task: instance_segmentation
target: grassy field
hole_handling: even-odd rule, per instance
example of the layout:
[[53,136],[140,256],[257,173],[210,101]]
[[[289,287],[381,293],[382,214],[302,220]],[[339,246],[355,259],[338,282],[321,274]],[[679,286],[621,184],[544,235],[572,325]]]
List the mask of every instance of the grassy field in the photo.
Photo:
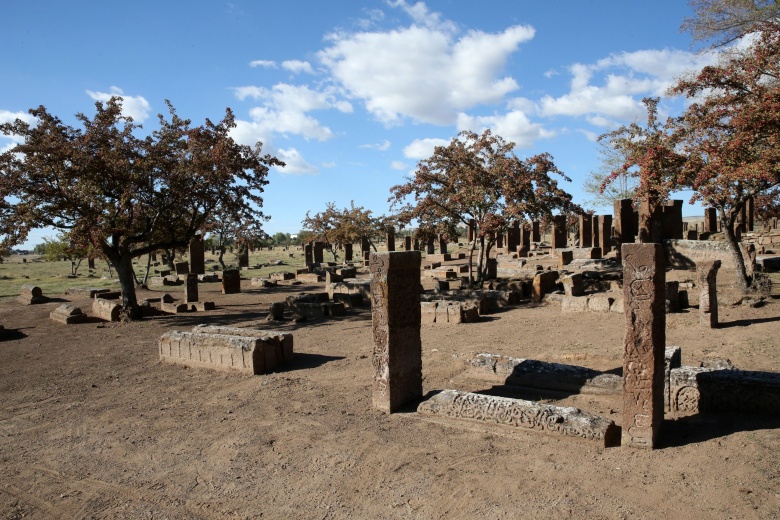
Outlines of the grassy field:
[[[62,295],[70,287],[80,287],[119,288],[119,284],[114,270],[109,271],[106,261],[96,260],[94,270],[89,270],[86,260],[82,262],[74,278],[71,274],[71,261],[47,261],[36,255],[12,255],[0,263],[0,298],[19,296],[21,285],[32,284],[41,288],[45,296]],[[287,252],[282,248],[276,248],[272,251],[256,251],[250,254],[250,266],[264,266],[243,272],[243,278],[267,277],[269,273],[284,271],[294,272],[298,269],[305,267],[303,252],[292,246]],[[206,273],[221,269],[217,261],[217,255],[206,252]],[[147,257],[134,260],[137,277],[141,280],[146,270]],[[226,253],[224,259],[226,266],[237,266],[236,254]],[[150,267],[150,276],[154,276],[156,271],[166,267],[159,265]],[[332,261],[332,255],[326,251],[325,260]],[[188,255],[177,257],[177,261],[188,260]],[[282,265],[267,265],[278,263],[282,261]]]

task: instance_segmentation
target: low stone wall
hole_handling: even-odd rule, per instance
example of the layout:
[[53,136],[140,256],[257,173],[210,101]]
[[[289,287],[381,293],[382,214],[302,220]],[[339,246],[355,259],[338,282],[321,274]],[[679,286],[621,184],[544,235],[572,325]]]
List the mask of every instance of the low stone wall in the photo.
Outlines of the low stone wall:
[[478,301],[462,302],[439,300],[437,301],[421,302],[421,324],[454,325],[464,323],[470,323],[478,321],[479,317],[478,309],[479,305]]

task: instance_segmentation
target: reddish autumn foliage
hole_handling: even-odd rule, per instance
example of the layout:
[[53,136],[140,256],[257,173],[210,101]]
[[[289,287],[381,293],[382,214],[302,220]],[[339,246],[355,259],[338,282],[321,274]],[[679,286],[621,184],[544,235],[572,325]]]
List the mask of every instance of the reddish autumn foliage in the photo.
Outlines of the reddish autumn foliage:
[[508,142],[486,130],[482,135],[464,131],[447,146],[436,147],[431,157],[420,162],[414,175],[405,183],[391,188],[390,206],[398,210],[399,221],[405,224],[417,219],[428,229],[453,229],[458,222],[468,226],[470,218],[476,222],[476,234],[480,249],[478,282],[484,277],[483,262],[499,233],[505,233],[512,219],[538,218],[556,211],[564,213],[580,209],[571,201],[572,197],[558,186],[555,176],[570,181],[555,165],[550,154],[541,154],[522,160],[513,154],[514,143]]
[[68,240],[76,245],[93,246],[116,268],[122,288],[123,305],[128,316],[134,319],[141,314],[136,300],[132,258],[161,249],[185,248],[196,233],[204,229],[213,215],[218,214],[238,220],[262,216],[260,194],[267,183],[268,167],[283,164],[272,156],[262,156],[259,142],[254,148],[236,144],[228,134],[235,125],[232,112],[227,110],[224,119],[216,125],[208,120],[201,126],[192,127],[190,121],[179,118],[169,103],[170,119],[159,116],[160,128],[142,140],[134,135],[140,127],[121,114],[121,98],[113,98],[105,104],[96,103],[96,114],[91,119],[80,113],[77,117],[83,128],[77,129],[65,124],[42,106],[29,112],[38,120],[33,126],[20,120],[0,125],[1,132],[18,140],[19,144],[0,156],[0,234],[6,246],[24,241],[30,229],[49,226],[65,232]]

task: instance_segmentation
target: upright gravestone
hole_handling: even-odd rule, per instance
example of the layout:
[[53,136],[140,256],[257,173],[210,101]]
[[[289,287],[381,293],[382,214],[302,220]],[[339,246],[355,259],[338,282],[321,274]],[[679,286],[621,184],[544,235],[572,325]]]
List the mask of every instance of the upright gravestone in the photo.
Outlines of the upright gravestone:
[[566,248],[567,244],[566,216],[564,215],[553,216],[552,223],[552,239],[551,248],[553,251],[557,249]]
[[596,245],[602,249],[602,255],[605,255],[611,251],[612,247],[611,241],[612,229],[612,215],[601,215],[599,219],[599,236],[600,242]]
[[312,243],[305,243],[304,248],[305,264],[308,266],[312,264],[313,262],[313,250]]
[[655,243],[623,244],[621,251],[624,273],[625,330],[623,372],[623,415],[622,446],[654,449],[663,419],[664,407],[665,302],[665,270],[663,245]]
[[663,207],[658,204],[654,204],[647,200],[643,200],[640,204],[639,209],[639,225],[638,234],[640,243],[663,243]]
[[241,292],[240,283],[240,270],[236,269],[225,269],[222,274],[222,294],[232,294]]
[[185,303],[189,303],[198,302],[199,298],[198,289],[198,275],[193,273],[189,273],[186,278],[185,289]]
[[368,238],[362,237],[361,240],[361,253],[365,253],[370,251],[370,242]]
[[683,200],[669,200],[663,207],[663,225],[664,239],[683,239],[683,218],[682,214]]
[[196,235],[190,242],[189,246],[190,266],[189,272],[197,274],[205,274],[205,254],[203,236],[201,235]]
[[435,247],[434,240],[429,238],[426,244],[426,253],[430,255],[435,253]]
[[700,290],[699,308],[700,316],[700,323],[711,328],[717,327],[718,323],[718,308],[716,284],[717,273],[722,264],[720,260],[700,262],[696,264],[697,273]]
[[187,262],[178,262],[174,264],[175,273],[178,275],[185,275],[189,273],[189,263]]
[[351,243],[348,243],[344,244],[344,252],[345,262],[351,262],[353,258],[353,244]]
[[584,248],[588,248],[593,247],[592,236],[592,214],[581,214],[579,217],[579,247]]
[[239,247],[238,260],[238,264],[239,268],[249,268],[249,249],[247,245],[243,245]]
[[388,227],[386,230],[386,235],[387,251],[391,252],[395,250],[395,232],[393,227]]
[[531,241],[535,243],[541,242],[540,225],[539,221],[532,221],[531,237]]
[[374,407],[387,413],[396,412],[406,404],[422,396],[421,334],[420,277],[421,256],[418,251],[404,252],[374,253],[370,255],[372,322],[374,345],[373,357],[374,379],[372,391],[372,402]]
[[705,208],[704,223],[704,233],[716,233],[718,225],[717,224],[717,213],[715,208]]
[[88,269],[90,269],[94,270],[95,268],[95,259],[93,258],[88,258]]
[[313,244],[313,261],[315,264],[324,263],[324,243],[320,241],[315,241]]
[[516,252],[520,245],[520,241],[521,237],[520,232],[520,225],[519,221],[515,220],[512,224],[507,233],[507,248],[508,252]]
[[601,215],[593,215],[591,220],[592,224],[592,232],[591,230],[593,246],[596,247],[600,247],[600,237],[601,233],[600,231],[601,227],[600,222]]
[[404,250],[407,251],[412,251],[412,240],[411,236],[405,236],[404,239]]
[[500,249],[504,247],[504,234],[500,233],[499,233],[497,234],[496,235],[496,248]]
[[476,223],[475,219],[469,219],[468,224],[468,242],[472,242],[475,238]]
[[439,234],[438,237],[439,248],[439,252],[442,254],[447,254],[447,241],[443,234]]
[[614,212],[613,225],[615,229],[616,238],[619,244],[626,243],[634,243],[637,235],[637,224],[632,199],[619,199],[614,201],[613,206]]
[[420,242],[418,238],[415,238],[414,241],[413,250],[417,251],[421,251],[420,244]]
[[520,246],[518,247],[518,251],[522,249],[526,250],[530,249],[531,239],[531,230],[525,226],[521,226],[520,233]]

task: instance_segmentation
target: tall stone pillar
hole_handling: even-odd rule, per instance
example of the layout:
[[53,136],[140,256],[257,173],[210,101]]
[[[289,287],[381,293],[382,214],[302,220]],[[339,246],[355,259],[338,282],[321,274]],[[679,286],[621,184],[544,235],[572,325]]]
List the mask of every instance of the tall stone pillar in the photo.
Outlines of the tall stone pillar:
[[644,200],[640,203],[639,216],[639,241],[642,243],[663,243],[663,219],[662,206],[658,205],[651,205],[649,201]]
[[614,214],[613,225],[615,229],[618,243],[634,243],[638,231],[636,219],[633,207],[633,199],[619,199],[614,201],[613,205]]
[[418,251],[420,251],[421,250],[419,238],[415,238],[414,241],[413,250]]
[[579,247],[584,248],[588,248],[593,247],[592,236],[592,218],[591,214],[581,214],[579,217]]
[[312,264],[313,264],[313,247],[311,242],[304,244],[304,248],[305,264],[308,266]]
[[512,224],[508,231],[507,236],[507,248],[508,252],[516,252],[520,244],[520,224],[516,219]]
[[422,397],[420,277],[421,256],[418,251],[370,254],[372,325],[374,348],[372,362],[374,370],[374,380],[372,390],[372,402],[374,407],[387,413],[396,412],[406,404]]
[[531,237],[531,241],[537,243],[541,241],[540,225],[539,221],[532,221]]
[[407,251],[411,251],[412,249],[412,240],[411,236],[405,236],[404,239],[404,250]]
[[198,275],[193,273],[186,274],[185,293],[185,303],[198,302],[199,298],[198,289]]
[[531,230],[526,227],[527,226],[522,226],[520,231],[521,235],[520,245],[519,249],[526,249],[526,250],[530,249],[531,239]]
[[241,292],[240,283],[240,276],[241,278],[240,270],[236,269],[225,269],[222,274],[222,294],[228,294],[239,293]]
[[698,280],[697,281],[700,288],[699,308],[700,316],[700,323],[711,328],[716,328],[718,324],[718,308],[716,282],[717,277],[717,273],[721,265],[721,260],[698,262],[696,266]]
[[599,219],[599,237],[600,241],[598,245],[602,250],[602,255],[604,256],[611,251],[612,247],[611,241],[612,229],[612,215],[601,215]]
[[430,255],[435,253],[435,248],[434,241],[432,238],[427,240],[426,245],[426,253]]
[[345,262],[351,262],[353,259],[353,244],[351,243],[348,243],[344,244],[344,252]]
[[591,231],[592,237],[593,247],[600,247],[600,243],[601,229],[600,221],[601,215],[593,215],[592,218],[592,233]]
[[313,244],[313,263],[324,263],[324,243],[320,241],[315,241]]
[[370,242],[368,238],[363,237],[362,239],[361,237],[361,253],[371,252],[370,251]]
[[567,247],[567,240],[566,217],[565,215],[559,215],[552,218],[552,232],[551,249],[553,251]]
[[203,236],[201,235],[195,235],[190,242],[189,246],[190,268],[190,273],[201,274],[205,274],[205,254]]
[[238,259],[238,264],[239,268],[249,267],[249,251],[246,245],[243,244],[239,246]]
[[624,273],[624,298],[626,326],[624,341],[623,382],[623,415],[622,446],[654,449],[663,419],[664,403],[665,308],[665,261],[663,245],[655,243],[636,244],[623,244],[621,250]]
[[475,219],[469,219],[468,226],[468,242],[473,242],[471,241],[475,240],[476,222]]
[[395,251],[395,232],[393,227],[388,227],[386,230],[386,236],[387,252],[391,252]]
[[716,208],[705,208],[704,225],[704,233],[717,233],[718,229],[718,224],[717,213]]
[[[88,269],[95,269],[95,259],[93,258],[88,258]],[[155,260],[154,258],[153,261]]]
[[500,233],[499,233],[497,234],[496,235],[496,248],[500,249],[504,247],[504,235]]
[[438,237],[439,246],[439,250],[441,254],[446,254],[447,252],[447,241],[442,234],[439,234]]

